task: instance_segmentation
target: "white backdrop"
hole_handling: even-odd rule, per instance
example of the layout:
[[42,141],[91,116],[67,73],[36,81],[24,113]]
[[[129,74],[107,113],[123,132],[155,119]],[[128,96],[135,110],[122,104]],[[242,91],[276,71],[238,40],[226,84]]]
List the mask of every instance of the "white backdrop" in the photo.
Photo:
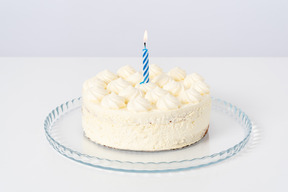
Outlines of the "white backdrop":
[[113,0],[24,0],[0,0],[0,56],[105,56],[140,56],[143,45],[142,41],[144,30],[147,29],[149,38],[148,46],[151,56],[205,56],[288,56],[288,0],[172,0],[147,0],[139,1],[125,0],[121,1]]

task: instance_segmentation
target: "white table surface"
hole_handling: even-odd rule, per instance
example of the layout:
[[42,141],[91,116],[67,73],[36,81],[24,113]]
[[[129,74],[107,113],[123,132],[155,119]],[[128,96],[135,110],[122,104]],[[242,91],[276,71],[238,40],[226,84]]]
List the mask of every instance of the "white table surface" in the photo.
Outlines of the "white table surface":
[[226,100],[239,107],[248,114],[255,123],[254,135],[253,140],[244,150],[235,156],[220,163],[203,168],[180,172],[149,174],[124,173],[112,171],[108,171],[86,166],[68,159],[57,152],[51,147],[45,137],[43,126],[44,119],[49,112],[58,105],[66,101],[81,95],[81,87],[84,80],[107,68],[113,71],[126,63],[141,70],[141,58],[0,58],[0,87],[1,93],[0,118],[0,147],[1,151],[0,168],[0,191],[113,191],[175,191],[180,189],[192,191],[211,191],[215,189],[225,191],[287,191],[288,163],[287,147],[288,141],[288,115],[287,111],[288,103],[288,58],[150,58],[150,62],[158,64],[167,70],[174,66],[180,66],[190,72],[197,72],[203,76],[211,87],[213,96]]

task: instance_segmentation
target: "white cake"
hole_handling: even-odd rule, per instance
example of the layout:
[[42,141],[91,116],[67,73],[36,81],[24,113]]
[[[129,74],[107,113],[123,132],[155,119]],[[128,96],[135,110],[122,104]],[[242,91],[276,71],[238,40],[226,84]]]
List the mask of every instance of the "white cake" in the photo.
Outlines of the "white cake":
[[187,75],[185,71],[179,68],[175,68],[166,73],[163,72],[161,68],[155,65],[150,65],[150,82],[145,84],[140,84],[143,78],[141,73],[129,66],[125,66],[119,69],[116,74],[106,70],[99,73],[94,77],[84,82],[82,93],[82,124],[85,135],[93,141],[99,144],[118,149],[142,151],[157,151],[181,148],[192,144],[200,140],[207,132],[209,125],[211,106],[210,90],[201,76],[195,73]]

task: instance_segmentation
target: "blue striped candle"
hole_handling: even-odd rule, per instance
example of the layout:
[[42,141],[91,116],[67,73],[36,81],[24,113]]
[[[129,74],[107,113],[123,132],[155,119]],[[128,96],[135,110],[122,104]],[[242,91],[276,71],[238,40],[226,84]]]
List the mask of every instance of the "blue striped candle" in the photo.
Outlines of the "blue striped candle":
[[146,49],[147,36],[147,32],[145,29],[144,38],[144,48],[142,52],[143,62],[143,81],[139,84],[148,83],[149,81],[149,53],[147,47]]

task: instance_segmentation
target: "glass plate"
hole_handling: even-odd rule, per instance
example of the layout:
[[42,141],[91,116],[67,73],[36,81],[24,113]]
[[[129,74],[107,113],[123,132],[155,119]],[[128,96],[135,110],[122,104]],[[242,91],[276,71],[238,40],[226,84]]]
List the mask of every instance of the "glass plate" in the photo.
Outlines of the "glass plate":
[[235,106],[229,103],[219,99],[212,98],[212,108],[209,132],[202,140],[188,147],[176,150],[157,152],[142,152],[118,150],[105,147],[92,142],[84,136],[81,125],[81,98],[79,97],[63,104],[55,108],[46,118],[44,123],[44,127],[47,139],[54,149],[64,156],[81,163],[95,167],[112,170],[131,172],[162,172],[175,171],[196,168],[205,166],[222,161],[238,153],[245,145],[249,139],[252,128],[252,124],[249,118],[245,113]]

